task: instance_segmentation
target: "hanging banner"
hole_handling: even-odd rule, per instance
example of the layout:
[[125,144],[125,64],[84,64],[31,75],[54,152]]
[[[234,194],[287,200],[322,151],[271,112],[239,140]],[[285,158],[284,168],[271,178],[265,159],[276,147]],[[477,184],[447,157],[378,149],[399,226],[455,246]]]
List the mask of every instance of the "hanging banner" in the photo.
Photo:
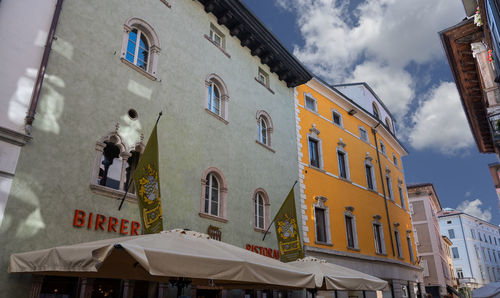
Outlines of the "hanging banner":
[[297,220],[293,186],[292,188],[280,209],[276,215],[274,220],[281,261],[286,262],[294,261],[300,258],[303,258],[303,254],[298,227],[298,218]]

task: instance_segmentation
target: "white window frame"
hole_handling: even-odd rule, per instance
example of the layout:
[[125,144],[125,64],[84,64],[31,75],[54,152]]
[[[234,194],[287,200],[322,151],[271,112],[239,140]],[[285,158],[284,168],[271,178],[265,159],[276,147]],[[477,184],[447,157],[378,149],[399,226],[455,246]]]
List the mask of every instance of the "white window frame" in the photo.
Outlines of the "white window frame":
[[386,177],[387,191],[387,195],[390,200],[394,201],[394,195],[392,185],[392,180],[390,174],[391,173],[387,173],[385,179]]
[[[342,114],[337,110],[339,109],[332,109],[332,122],[333,124],[342,128],[343,128],[343,118]],[[337,124],[334,119],[335,115],[337,115],[339,119],[339,123]]]
[[[264,189],[260,188],[259,188],[254,191],[254,193],[252,197],[252,201],[254,209],[254,229],[259,232],[265,232],[269,224],[269,211],[270,207],[269,198],[267,193]],[[258,214],[258,209],[256,209],[257,205],[257,196],[261,197],[263,201],[263,215],[262,213],[263,220],[263,227],[259,227],[257,221],[257,217],[261,214]]]
[[[340,146],[336,149],[337,156],[338,168],[338,177],[342,179],[349,180],[350,182],[350,177],[349,160],[347,151],[344,150],[344,147]],[[341,166],[339,153],[342,153],[344,157],[345,172],[346,176],[347,177],[342,177],[341,174]]]
[[406,198],[403,185],[402,186],[402,181],[398,181],[398,188],[401,204],[401,206],[405,211],[407,207],[406,201]]
[[[375,175],[374,165],[372,164],[372,160],[373,160],[368,154],[367,157],[365,159],[364,165],[365,169],[365,173],[367,182],[367,189],[375,191],[377,191],[377,187]],[[370,168],[370,172],[373,188],[374,189],[370,189],[368,183],[368,177],[366,171],[366,167],[369,166]]]
[[[324,165],[322,147],[322,140],[318,137],[320,133],[318,129],[313,125],[314,126],[310,129],[310,133],[307,134],[308,155],[309,162],[309,166],[312,168],[316,168],[323,169]],[[311,162],[311,154],[310,139],[311,139],[317,142],[318,152],[318,159],[319,159],[318,163],[319,167],[313,166]]]
[[[406,234],[407,244],[411,263],[415,262],[415,257],[413,249],[412,241],[411,236],[411,232],[409,229]],[[415,234],[414,237],[416,236]]]
[[393,162],[395,167],[398,168],[399,168],[399,162],[397,157],[393,152]]
[[401,259],[404,257],[402,249],[402,246],[400,234],[399,230],[396,227],[394,230],[394,235],[396,243],[396,245],[397,257]]
[[[225,50],[226,49],[226,45],[225,36],[221,31],[221,30],[211,23],[210,26],[208,38],[217,46]],[[220,41],[221,42],[217,42],[217,37]]]
[[[272,143],[272,134],[274,129],[273,126],[272,118],[270,116],[267,112],[263,110],[259,110],[256,114],[257,125],[258,129],[257,142],[266,147],[272,151],[271,147]],[[266,142],[263,142],[262,133],[262,128],[261,123],[263,120],[266,124]]]
[[[120,57],[122,62],[130,66],[135,70],[144,75],[150,79],[155,80],[157,79],[157,65],[159,54],[161,50],[159,39],[153,27],[143,20],[138,18],[132,17],[127,20],[124,24],[124,32],[122,38],[122,45]],[[140,39],[140,34],[143,34],[149,42],[148,53],[148,60],[146,64],[146,69],[137,66],[138,49],[139,47],[137,42],[136,44],[134,56],[134,61],[132,62],[127,59],[127,51],[130,32],[135,28],[138,32],[137,38]]]
[[[309,93],[305,93],[304,96],[304,108],[311,111],[315,113],[317,113],[317,99],[314,97]],[[307,105],[307,101],[308,99],[312,100],[314,107],[313,109],[309,108]]]
[[[460,259],[460,255],[458,249],[458,247],[452,247],[450,248],[451,252],[451,255],[453,259]],[[454,251],[456,251],[457,256],[455,257]]]
[[[369,143],[369,139],[368,132],[363,126],[359,126],[359,131],[360,139],[365,142]],[[364,134],[366,137],[367,138],[363,138],[363,133],[361,132],[364,132]]]
[[[229,109],[228,110],[229,96],[228,91],[226,85],[220,76],[214,73],[211,73],[206,77],[205,82],[205,110],[210,114],[216,118],[222,121],[223,123],[228,124],[229,117],[228,113]],[[210,104],[211,102],[209,91],[211,86],[215,85],[219,92],[219,113],[214,112]]]
[[386,147],[383,141],[381,139],[380,142],[380,151],[385,157],[386,155]]
[[[357,233],[356,217],[354,215],[351,210],[355,209],[351,207],[346,207],[346,209],[348,209],[344,214],[344,218],[346,234],[346,244],[347,248],[358,250],[359,250],[358,236]],[[349,246],[349,242],[348,239],[349,239],[347,227],[347,217],[351,218],[352,228],[354,246]]]
[[268,73],[261,68],[259,66],[257,77],[256,77],[258,82],[265,86],[265,87],[269,89],[270,88],[269,75]]
[[[213,167],[209,167],[203,172],[201,182],[201,194],[200,211],[199,215],[202,217],[222,222],[227,222],[227,216],[226,212],[227,208],[227,185],[226,178],[218,168]],[[211,214],[211,192],[209,195],[209,204],[208,209],[209,213],[205,212],[205,202],[207,183],[212,183],[206,179],[209,175],[213,175],[217,180],[219,185],[218,198],[218,208],[217,215]]]
[[[326,245],[331,245],[331,237],[330,220],[329,209],[327,205],[326,206],[327,198],[321,196],[317,196],[315,197],[315,201],[313,204],[313,209],[314,213],[313,215],[314,219],[314,223],[315,235],[314,233],[316,243]],[[322,209],[324,212],[325,219],[324,220],[325,226],[326,242],[320,241],[317,240],[317,232],[318,234],[317,228],[316,209]]]
[[[385,255],[386,253],[385,240],[384,236],[383,225],[379,220],[376,220],[372,222],[372,226],[374,243],[375,250],[376,254],[381,254]],[[378,225],[380,234],[379,233],[381,247],[379,247],[377,240],[376,227]]]

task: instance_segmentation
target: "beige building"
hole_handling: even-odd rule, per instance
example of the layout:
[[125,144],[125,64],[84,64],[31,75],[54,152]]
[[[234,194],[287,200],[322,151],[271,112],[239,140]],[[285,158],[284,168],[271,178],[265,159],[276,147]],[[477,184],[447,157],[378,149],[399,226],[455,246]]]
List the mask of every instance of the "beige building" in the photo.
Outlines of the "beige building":
[[454,291],[454,281],[451,256],[450,257],[449,247],[452,243],[449,238],[442,239],[437,213],[442,210],[438,197],[434,188],[433,184],[429,183],[420,184],[408,185],[408,191],[410,210],[412,217],[415,238],[420,264],[424,269],[424,281],[426,292],[434,297],[443,297]]

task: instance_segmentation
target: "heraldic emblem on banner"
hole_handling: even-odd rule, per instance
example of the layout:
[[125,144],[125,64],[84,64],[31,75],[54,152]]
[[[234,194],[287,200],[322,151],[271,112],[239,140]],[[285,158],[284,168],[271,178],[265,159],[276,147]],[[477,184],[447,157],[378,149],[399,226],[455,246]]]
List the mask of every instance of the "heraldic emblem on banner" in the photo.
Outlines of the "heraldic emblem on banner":
[[293,186],[274,219],[278,244],[280,252],[280,259],[284,262],[295,261],[295,260],[303,257],[303,253],[300,238],[300,233],[298,226],[295,204]]
[[158,168],[152,164],[147,164],[144,168],[145,176],[141,177],[138,181],[139,186],[138,193],[140,197],[144,198],[143,202],[145,206],[144,205],[143,212],[143,218],[145,227],[149,229],[154,222],[161,218],[162,212],[161,205],[158,203],[160,199],[160,193],[158,177],[158,172],[154,169]]

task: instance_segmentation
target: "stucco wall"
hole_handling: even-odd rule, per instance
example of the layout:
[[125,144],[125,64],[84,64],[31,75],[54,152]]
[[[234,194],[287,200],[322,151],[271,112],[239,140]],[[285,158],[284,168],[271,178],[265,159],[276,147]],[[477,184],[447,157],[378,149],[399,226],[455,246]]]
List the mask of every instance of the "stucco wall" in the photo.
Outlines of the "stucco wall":
[[[271,218],[276,213],[297,177],[297,159],[293,96],[293,91],[245,48],[223,27],[218,27],[226,36],[226,49],[230,59],[204,37],[209,31],[210,23],[217,24],[215,17],[206,13],[198,1],[171,1],[171,10],[160,1],[86,1],[66,0],[64,4],[54,44],[59,50],[53,52],[49,63],[33,132],[34,141],[23,149],[0,233],[3,245],[0,262],[0,289],[5,293],[28,286],[23,277],[5,274],[10,253],[119,236],[118,234],[72,227],[74,209],[139,221],[137,204],[126,202],[122,210],[118,211],[118,201],[92,192],[89,187],[96,151],[96,141],[114,130],[116,123],[120,124],[119,132],[129,147],[139,141],[141,132],[148,138],[159,111],[164,110],[158,129],[161,182],[165,229],[184,228],[206,232],[209,225],[221,227],[223,241],[242,247],[247,243],[277,248],[274,231],[262,242],[263,233],[254,231],[252,194],[258,187],[265,189],[269,196]],[[119,55],[121,48],[124,21],[131,17],[141,18],[152,26],[160,38],[161,48],[158,65],[158,81],[152,81],[120,61]],[[209,167],[218,167],[227,179],[227,224],[199,217],[202,173]],[[211,73],[216,73],[224,80],[229,92],[229,124],[225,124],[205,111],[205,78]],[[263,109],[271,116],[274,127],[272,142],[274,153],[256,143],[257,133],[256,111]],[[270,73],[270,85],[275,95],[255,81],[259,66]],[[130,120],[126,114],[131,107],[139,113],[138,121]]]

